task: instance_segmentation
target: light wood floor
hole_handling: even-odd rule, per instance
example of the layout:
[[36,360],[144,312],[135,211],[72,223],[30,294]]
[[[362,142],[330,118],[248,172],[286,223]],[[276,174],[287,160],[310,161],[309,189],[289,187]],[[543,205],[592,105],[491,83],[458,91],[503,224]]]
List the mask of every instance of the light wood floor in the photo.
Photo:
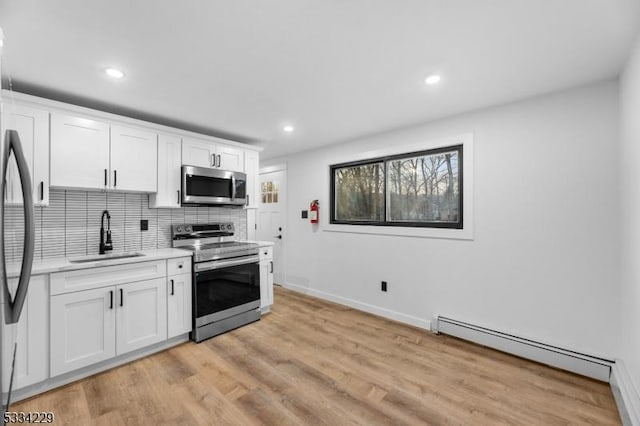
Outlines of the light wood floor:
[[514,424],[537,425],[570,424],[620,424],[610,388],[606,384],[530,362],[453,338],[441,336],[282,289],[277,289],[274,311],[258,322],[199,344],[188,343],[13,405],[11,411],[54,411],[59,424],[149,425],[166,424],[270,424],[279,425],[324,424],[331,425],[354,424]]

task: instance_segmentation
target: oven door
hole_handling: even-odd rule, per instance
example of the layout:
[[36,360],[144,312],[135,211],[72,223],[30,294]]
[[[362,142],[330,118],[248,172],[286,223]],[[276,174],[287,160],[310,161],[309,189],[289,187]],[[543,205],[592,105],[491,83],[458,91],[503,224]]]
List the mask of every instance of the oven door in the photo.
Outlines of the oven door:
[[194,265],[195,326],[198,327],[242,313],[260,307],[260,283],[259,256],[248,256],[250,257],[199,263]]

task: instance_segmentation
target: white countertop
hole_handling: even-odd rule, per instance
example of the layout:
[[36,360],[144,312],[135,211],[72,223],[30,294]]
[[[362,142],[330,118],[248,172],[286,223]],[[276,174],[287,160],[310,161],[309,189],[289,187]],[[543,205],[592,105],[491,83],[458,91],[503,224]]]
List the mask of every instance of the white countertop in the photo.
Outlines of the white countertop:
[[[137,253],[141,253],[145,256],[115,259],[107,259],[82,263],[72,263],[66,258],[57,258],[40,260],[34,261],[32,269],[32,275],[37,275],[63,271],[67,271],[107,266],[111,266],[157,260],[181,257],[192,256],[192,252],[187,250],[172,248],[166,248],[162,249],[137,251]],[[18,277],[21,265],[18,263],[7,263],[7,274],[8,278]]]

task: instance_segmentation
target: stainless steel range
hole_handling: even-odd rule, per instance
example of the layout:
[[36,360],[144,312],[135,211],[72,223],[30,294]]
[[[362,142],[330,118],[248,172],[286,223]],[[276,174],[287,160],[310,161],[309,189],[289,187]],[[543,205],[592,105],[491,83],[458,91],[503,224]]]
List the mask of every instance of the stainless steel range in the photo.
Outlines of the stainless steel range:
[[257,244],[236,241],[234,223],[222,222],[221,223],[174,225],[172,229],[173,247],[193,251],[193,328],[191,339],[198,342],[260,319],[260,289],[259,248]]

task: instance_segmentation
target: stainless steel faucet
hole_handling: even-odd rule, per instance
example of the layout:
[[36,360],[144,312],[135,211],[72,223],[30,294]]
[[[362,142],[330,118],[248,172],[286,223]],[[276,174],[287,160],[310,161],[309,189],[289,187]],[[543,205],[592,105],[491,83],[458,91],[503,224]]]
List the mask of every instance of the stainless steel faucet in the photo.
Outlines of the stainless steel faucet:
[[[99,254],[104,254],[108,251],[113,250],[112,240],[110,226],[110,215],[108,210],[104,210],[102,214],[101,222],[100,235],[100,241]],[[105,243],[105,239],[104,220],[105,216],[107,217],[107,222],[106,241]]]

